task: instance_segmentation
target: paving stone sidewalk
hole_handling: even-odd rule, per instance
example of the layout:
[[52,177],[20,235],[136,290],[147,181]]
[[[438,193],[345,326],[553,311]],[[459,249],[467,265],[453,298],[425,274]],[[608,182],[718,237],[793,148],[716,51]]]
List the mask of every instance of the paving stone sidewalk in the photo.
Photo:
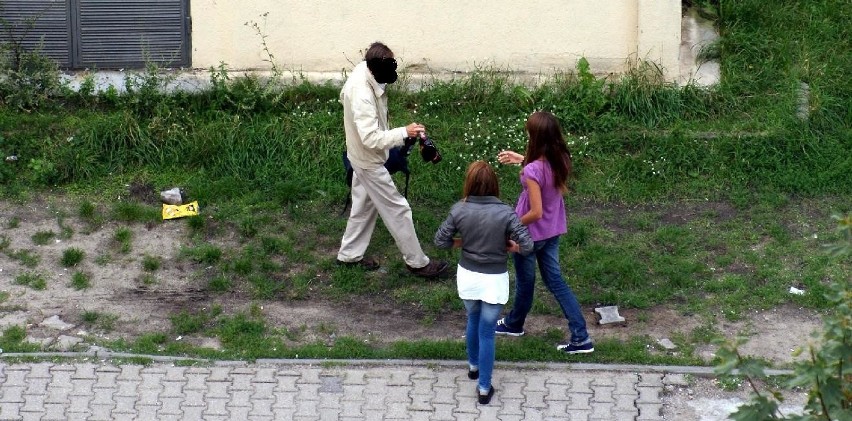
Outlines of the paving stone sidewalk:
[[490,405],[479,405],[476,400],[475,381],[467,379],[465,363],[398,361],[390,362],[261,360],[254,363],[226,362],[186,366],[172,362],[156,362],[147,365],[117,364],[109,361],[9,362],[0,359],[0,420],[395,420],[661,420],[664,384],[682,383],[684,375],[669,373],[663,368],[650,369],[584,364],[499,365],[495,370],[493,383],[498,390]]

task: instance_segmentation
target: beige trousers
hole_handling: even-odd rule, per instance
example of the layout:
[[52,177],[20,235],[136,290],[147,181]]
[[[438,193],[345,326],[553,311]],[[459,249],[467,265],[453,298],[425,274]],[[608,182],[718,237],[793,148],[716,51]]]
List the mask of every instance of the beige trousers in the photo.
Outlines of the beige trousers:
[[382,166],[374,170],[365,170],[353,166],[353,175],[351,191],[352,205],[346,228],[337,257],[339,261],[350,262],[359,261],[363,258],[375,228],[377,216],[381,217],[384,224],[394,239],[406,264],[414,268],[420,268],[429,264],[429,258],[424,254],[416,234],[409,204],[397,189],[387,169]]

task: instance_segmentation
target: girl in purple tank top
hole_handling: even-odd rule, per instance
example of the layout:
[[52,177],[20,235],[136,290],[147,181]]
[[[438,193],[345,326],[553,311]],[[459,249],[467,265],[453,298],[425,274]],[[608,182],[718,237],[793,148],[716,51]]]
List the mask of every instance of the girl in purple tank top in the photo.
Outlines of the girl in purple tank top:
[[556,349],[569,354],[590,353],[594,351],[594,346],[586,328],[586,323],[575,295],[562,276],[559,260],[559,237],[567,231],[567,220],[563,197],[567,190],[567,182],[572,170],[571,154],[563,137],[558,120],[552,113],[539,111],[532,113],[525,124],[528,140],[525,155],[510,151],[503,151],[498,154],[498,161],[503,164],[523,164],[520,179],[523,189],[515,210],[522,223],[527,226],[534,242],[533,252],[526,256],[512,254],[516,273],[516,287],[513,308],[507,316],[497,321],[495,333],[510,336],[520,336],[524,334],[524,324],[533,302],[535,274],[537,264],[543,281],[558,302],[568,323],[570,339],[557,345]]

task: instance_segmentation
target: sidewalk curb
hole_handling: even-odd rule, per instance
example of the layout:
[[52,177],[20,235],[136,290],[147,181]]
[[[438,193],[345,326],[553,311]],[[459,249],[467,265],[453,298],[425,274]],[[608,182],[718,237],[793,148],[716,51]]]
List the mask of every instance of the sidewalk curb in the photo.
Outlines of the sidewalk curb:
[[[237,360],[214,360],[199,358],[123,353],[98,350],[100,351],[75,352],[0,353],[0,362],[5,359],[24,358],[82,358],[113,359],[128,358],[149,359],[158,363],[192,362],[205,363],[217,366],[279,365],[314,366],[363,366],[454,367],[465,368],[468,363],[458,360],[401,360],[397,359],[383,360],[343,359],[258,359],[253,362]],[[497,361],[494,367],[535,370],[569,370],[683,374],[707,377],[717,377],[714,367],[662,365],[658,366],[626,364],[529,362],[501,362]],[[781,369],[768,369],[764,371],[767,376],[790,375],[794,374],[793,370]],[[731,374],[738,374],[736,370]]]

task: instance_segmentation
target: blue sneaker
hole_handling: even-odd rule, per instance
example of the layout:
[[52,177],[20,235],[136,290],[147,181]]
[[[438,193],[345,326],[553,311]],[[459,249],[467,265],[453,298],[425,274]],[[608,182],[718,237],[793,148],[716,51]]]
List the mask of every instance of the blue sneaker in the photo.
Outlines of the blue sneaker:
[[592,341],[588,341],[584,343],[577,345],[569,342],[561,343],[556,346],[557,350],[561,351],[567,354],[577,354],[592,353],[594,350],[594,345]]
[[500,318],[497,322],[495,329],[495,334],[500,335],[512,336],[516,337],[521,336],[525,333],[523,329],[513,329],[509,327],[505,324],[505,318]]

